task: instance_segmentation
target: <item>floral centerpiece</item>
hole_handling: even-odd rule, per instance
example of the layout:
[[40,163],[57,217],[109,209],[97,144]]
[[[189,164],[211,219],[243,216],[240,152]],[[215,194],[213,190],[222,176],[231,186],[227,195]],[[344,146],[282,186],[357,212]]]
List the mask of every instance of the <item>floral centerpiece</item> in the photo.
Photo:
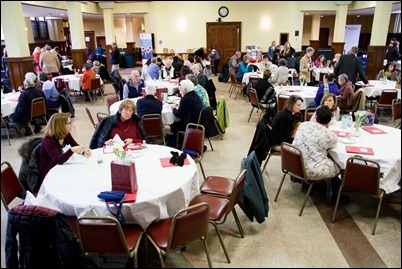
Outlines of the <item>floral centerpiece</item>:
[[300,86],[303,87],[306,80],[306,76],[302,75],[301,75],[299,79],[300,81]]
[[127,151],[125,151],[121,146],[117,146],[113,149],[113,153],[117,156],[117,161],[124,162],[126,160],[127,156]]
[[359,110],[354,113],[355,119],[355,128],[352,133],[351,136],[355,136],[356,137],[360,136],[360,128],[361,126],[363,121],[367,118],[368,114],[368,112],[364,110]]

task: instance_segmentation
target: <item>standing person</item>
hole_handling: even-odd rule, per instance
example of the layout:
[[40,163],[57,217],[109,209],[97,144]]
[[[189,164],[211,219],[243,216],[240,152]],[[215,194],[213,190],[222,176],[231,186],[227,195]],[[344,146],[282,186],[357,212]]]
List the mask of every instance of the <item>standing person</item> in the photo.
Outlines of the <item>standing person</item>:
[[8,57],[7,49],[5,46],[3,50],[3,55],[1,61],[2,65],[2,69],[4,69],[5,74],[5,78],[8,78],[9,76],[8,71],[8,67],[6,62],[6,58]]
[[215,49],[211,49],[211,51],[209,55],[214,64],[213,73],[216,76],[217,75],[218,67],[220,60],[220,56],[217,50]]
[[90,149],[84,146],[80,146],[74,139],[71,134],[72,126],[72,121],[68,114],[64,113],[54,113],[47,123],[45,135],[40,146],[38,158],[39,165],[39,180],[38,189],[48,172],[55,166],[64,164],[74,153],[83,155],[87,157],[91,156],[91,152]]
[[341,55],[340,53],[336,53],[334,57],[334,59],[333,59],[331,64],[332,68],[336,68],[335,67],[339,61],[339,60],[341,56]]
[[97,61],[98,59],[99,63],[102,63],[103,53],[104,55],[104,50],[101,45],[102,44],[98,44],[96,48],[96,52],[95,50]]
[[399,42],[395,39],[397,38],[392,38],[388,47],[386,51],[386,54],[387,62],[393,62],[395,66],[396,65],[400,57],[399,46]]
[[282,110],[277,113],[273,119],[272,128],[271,142],[272,148],[276,151],[280,151],[280,149],[282,142],[292,143],[295,134],[298,126],[302,120],[300,111],[302,106],[303,100],[300,96],[296,95],[291,95],[286,101],[284,106]]
[[35,47],[35,48],[32,55],[33,56],[34,64],[35,71],[38,76],[39,74],[42,70],[39,63],[40,62],[41,48],[39,47]]
[[113,70],[118,70],[118,72],[120,75],[120,77],[124,77],[120,74],[120,51],[118,48],[116,43],[112,43],[111,49],[109,50],[110,54],[111,72],[115,71]]
[[287,60],[288,58],[293,56],[295,52],[295,49],[291,46],[290,42],[286,42],[282,51],[281,52],[282,57],[286,59]]
[[230,58],[229,63],[229,71],[230,73],[235,75],[236,76],[235,68],[239,66],[239,61],[241,57],[241,53],[240,51],[236,51],[234,55]]
[[314,48],[310,47],[308,47],[307,46],[305,55],[300,59],[300,71],[301,75],[305,77],[305,80],[309,86],[313,86],[314,83],[311,74],[311,72],[313,68],[313,64],[312,57],[314,53]]
[[86,63],[84,65],[84,71],[81,77],[82,85],[82,91],[84,94],[86,98],[85,100],[86,102],[90,102],[89,92],[91,80],[92,78],[96,78],[96,74],[92,69],[90,64]]
[[269,46],[268,51],[268,57],[271,62],[273,62],[274,57],[274,53],[276,49],[276,41],[272,41],[271,46]]
[[99,124],[96,129],[91,139],[89,148],[93,149],[98,148],[102,148],[105,143],[110,145],[113,143],[113,139],[115,135],[119,135],[123,141],[125,145],[138,142],[142,142],[146,137],[144,129],[141,122],[141,118],[136,114],[136,107],[134,101],[127,99],[121,102],[118,112],[114,115],[104,118]]
[[316,112],[316,122],[313,121],[309,121],[301,123],[298,129],[292,144],[302,152],[304,165],[307,178],[311,180],[317,180],[331,178],[332,193],[331,202],[335,201],[339,190],[340,182],[338,175],[340,172],[340,168],[329,156],[328,151],[336,146],[338,140],[336,135],[332,131],[327,128],[332,118],[332,111],[325,105],[318,108]]
[[357,80],[357,76],[359,76],[360,80],[364,82],[364,84],[368,84],[369,83],[365,76],[363,72],[362,66],[362,62],[361,60],[357,58],[358,48],[359,47],[354,46],[353,48],[352,46],[350,53],[341,56],[337,65],[335,66],[334,71],[335,75],[339,77],[339,75],[344,74],[346,74],[348,78],[351,83],[355,84]]
[[40,55],[40,63],[39,61],[40,66],[43,71],[44,72],[48,74],[51,73],[53,77],[59,76],[59,71],[61,63],[60,62],[58,58],[56,53],[51,52],[51,46],[47,44],[46,46],[45,44],[45,52]]

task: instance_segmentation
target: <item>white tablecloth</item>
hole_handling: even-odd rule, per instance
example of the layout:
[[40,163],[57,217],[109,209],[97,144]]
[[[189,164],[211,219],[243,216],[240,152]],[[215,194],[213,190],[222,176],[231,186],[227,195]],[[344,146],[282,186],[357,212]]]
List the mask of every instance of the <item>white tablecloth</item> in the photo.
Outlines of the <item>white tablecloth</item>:
[[[357,154],[347,153],[345,146],[349,145],[352,146],[356,146],[369,147],[373,149],[375,155],[368,155],[358,154],[363,157],[378,162],[381,168],[381,171],[384,175],[380,182],[380,186],[386,193],[390,193],[400,189],[399,182],[401,178],[401,130],[396,128],[382,125],[373,125],[387,133],[385,134],[371,134],[364,130],[360,130],[360,136],[355,138],[355,143],[351,144],[346,144],[338,142],[335,148],[330,150],[329,152],[333,159],[339,164],[341,168],[345,168],[347,159]],[[339,121],[334,125],[330,126],[330,129],[334,130],[352,132],[349,130],[341,129],[341,122]]]
[[171,80],[161,80],[163,81],[155,80],[151,80],[145,81],[145,85],[146,87],[147,83],[153,83],[155,84],[157,88],[167,88],[168,90],[168,95],[173,95],[178,88],[179,86],[177,82],[177,80],[173,79]]
[[323,81],[321,80],[320,79],[320,74],[334,73],[334,69],[332,68],[313,68],[312,73],[312,74],[316,81]]
[[303,110],[307,108],[313,103],[314,103],[314,99],[316,95],[318,88],[319,87],[311,86],[304,86],[302,87],[299,85],[295,86],[275,86],[275,90],[278,98],[279,93],[280,94],[288,96],[292,95],[296,95],[300,96],[303,100],[302,106],[301,109]]
[[[164,124],[169,125],[175,122],[176,118],[173,112],[172,108],[170,104],[164,103],[162,110],[162,121]],[[117,113],[122,100],[112,104],[110,107],[110,114],[113,115]],[[180,98],[174,96],[170,96],[169,95],[168,100],[172,100],[172,102],[177,103],[179,102]],[[132,98],[129,100],[133,100],[136,104],[138,99],[143,98],[141,97],[135,97],[137,98]]]
[[20,95],[20,92],[17,92],[13,93],[7,93],[2,95],[1,104],[1,112],[3,117],[11,115],[15,110],[18,103],[18,99]]
[[[79,74],[77,77],[75,74],[72,74],[68,75],[63,75],[55,77],[52,78],[52,82],[55,82],[56,79],[64,79],[64,81],[68,81],[70,90],[79,91],[80,91],[80,87],[82,86],[81,78],[82,74]],[[103,84],[103,80],[101,78],[100,83],[101,81],[101,85]],[[96,75],[96,77],[99,77],[99,75]]]
[[[365,93],[367,97],[374,96],[380,96],[383,89],[395,89],[398,91],[398,98],[401,98],[401,89],[397,89],[395,88],[396,86],[396,81],[392,81],[388,80],[386,82],[378,80],[369,80],[369,86],[363,88]],[[355,84],[361,84],[362,82],[360,81]]]
[[[156,145],[148,145],[148,149],[144,151],[142,156],[134,158],[135,162],[138,186],[137,198],[134,203],[123,203],[123,213],[128,223],[136,223],[145,229],[154,221],[174,216],[177,211],[186,206],[193,197],[199,193],[199,175],[196,165],[193,160],[189,157],[190,165],[162,168],[159,158],[171,157],[170,151],[177,150],[169,147]],[[79,217],[87,215],[110,215],[103,200],[98,199],[97,195],[102,191],[111,190],[111,173],[110,162],[115,159],[114,153],[104,154],[102,149],[96,149],[88,159],[81,155],[74,154],[66,164],[56,166],[50,170],[43,182],[37,197],[44,197],[64,214]],[[103,159],[103,163],[97,164],[99,159]]]

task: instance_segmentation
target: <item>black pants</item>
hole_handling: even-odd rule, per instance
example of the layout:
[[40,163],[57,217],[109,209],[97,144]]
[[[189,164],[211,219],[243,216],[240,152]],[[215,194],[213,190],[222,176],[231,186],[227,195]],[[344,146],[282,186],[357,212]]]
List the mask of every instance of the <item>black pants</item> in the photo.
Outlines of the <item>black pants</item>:
[[216,77],[218,69],[219,62],[220,64],[220,59],[216,60],[214,60],[214,68],[213,72]]

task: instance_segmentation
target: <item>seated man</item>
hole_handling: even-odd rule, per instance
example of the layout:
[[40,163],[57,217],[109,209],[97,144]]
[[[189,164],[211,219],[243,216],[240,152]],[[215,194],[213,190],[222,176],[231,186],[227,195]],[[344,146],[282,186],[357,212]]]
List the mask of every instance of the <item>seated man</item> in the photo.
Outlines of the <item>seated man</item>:
[[142,98],[138,99],[137,104],[137,114],[140,118],[141,117],[145,114],[161,114],[163,105],[162,101],[155,98],[156,88],[156,86],[151,82],[146,85],[145,91],[146,95]]
[[[18,99],[18,103],[13,116],[14,121],[22,127],[25,127],[25,135],[31,135],[32,132],[28,125],[28,121],[30,120],[31,116],[31,103],[33,99],[40,97],[46,98],[45,94],[41,89],[37,87],[36,76],[33,72],[29,72],[25,74],[25,79],[23,83],[23,89]],[[40,123],[35,120],[31,122],[35,127],[34,133],[40,132],[41,128]]]
[[141,76],[140,71],[135,69],[131,71],[130,77],[126,84],[123,87],[123,99],[128,98],[135,98],[141,96],[142,96],[142,90],[145,86],[144,81],[140,79]]

